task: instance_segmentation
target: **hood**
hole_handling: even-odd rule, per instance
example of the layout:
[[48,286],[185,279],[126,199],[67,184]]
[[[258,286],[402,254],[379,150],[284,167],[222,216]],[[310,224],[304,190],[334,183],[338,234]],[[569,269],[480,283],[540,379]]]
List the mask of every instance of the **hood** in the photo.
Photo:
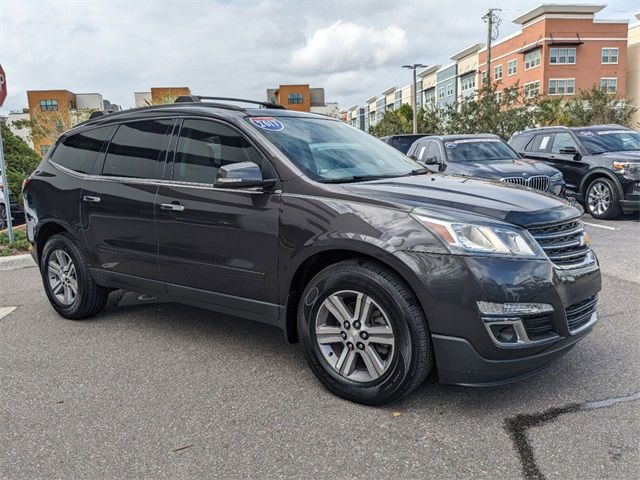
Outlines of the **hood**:
[[523,189],[515,186],[495,181],[487,181],[454,175],[434,174],[346,184],[339,186],[353,195],[381,200],[408,207],[421,207],[433,210],[458,210],[469,214],[482,216],[522,226],[557,222],[580,216],[582,212],[573,206],[568,201],[552,195]]
[[609,159],[612,161],[640,161],[640,151],[621,151],[617,152],[606,152],[602,154],[594,155],[596,157],[603,159]]
[[454,174],[474,176],[484,178],[499,179],[507,177],[530,177],[534,175],[544,175],[551,176],[559,172],[558,170],[544,163],[525,159],[518,159],[516,160],[506,160],[469,162],[449,162],[446,167],[445,172]]

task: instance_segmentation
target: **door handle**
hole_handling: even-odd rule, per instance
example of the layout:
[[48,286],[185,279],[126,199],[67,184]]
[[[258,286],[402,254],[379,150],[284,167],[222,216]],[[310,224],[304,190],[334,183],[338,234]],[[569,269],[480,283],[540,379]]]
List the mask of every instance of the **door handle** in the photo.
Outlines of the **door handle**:
[[99,203],[101,200],[101,198],[96,196],[90,196],[86,195],[82,197],[84,202],[93,203]]
[[179,212],[184,211],[184,206],[181,205],[176,203],[170,203],[168,204],[164,203],[166,204],[161,204],[160,207],[162,210],[175,211]]

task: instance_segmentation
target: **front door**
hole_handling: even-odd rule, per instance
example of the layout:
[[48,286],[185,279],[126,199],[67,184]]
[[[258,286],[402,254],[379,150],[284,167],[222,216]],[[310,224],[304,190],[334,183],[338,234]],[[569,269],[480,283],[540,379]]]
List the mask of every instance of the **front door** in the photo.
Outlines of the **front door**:
[[[92,263],[94,267],[120,275],[121,284],[134,289],[144,280],[145,290],[163,291],[157,257],[157,239],[155,225],[155,198],[163,170],[167,144],[174,121],[170,119],[151,119],[120,124],[110,142],[105,155],[96,166],[95,174],[86,183],[81,195],[82,226],[88,251],[93,254]],[[153,288],[154,282],[158,289],[146,287],[148,281]]]
[[584,162],[575,159],[573,154],[562,154],[561,150],[568,147],[574,147],[578,152],[582,151],[570,132],[567,132],[561,132],[554,135],[549,157],[549,163],[562,172],[567,186],[568,191],[578,192],[581,179],[588,169],[588,165]]
[[182,123],[179,134],[172,144],[173,161],[167,164],[165,179],[158,193],[156,209],[158,221],[159,257],[161,271],[168,293],[195,301],[227,308],[231,312],[238,310],[268,317],[277,317],[278,219],[279,193],[252,189],[233,190],[213,187],[219,167],[230,163],[251,161],[261,165],[264,177],[274,178],[275,172],[263,155],[234,127],[225,123],[206,119],[186,118]]

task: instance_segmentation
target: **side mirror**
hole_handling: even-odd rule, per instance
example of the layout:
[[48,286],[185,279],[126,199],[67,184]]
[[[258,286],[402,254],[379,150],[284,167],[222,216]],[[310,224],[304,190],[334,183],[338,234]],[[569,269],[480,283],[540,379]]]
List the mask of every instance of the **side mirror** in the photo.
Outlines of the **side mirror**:
[[576,147],[572,146],[568,146],[560,149],[560,154],[571,155],[575,158],[573,159],[577,161],[581,159],[581,155],[576,148]]
[[256,164],[252,162],[239,162],[221,166],[218,170],[216,179],[214,183],[214,187],[219,188],[237,189],[244,188],[254,188],[259,187],[264,188],[272,186],[276,183],[276,179],[271,179],[263,180],[260,167]]
[[442,163],[438,160],[438,158],[434,156],[431,157],[429,157],[424,160],[423,163],[427,165],[434,165]]

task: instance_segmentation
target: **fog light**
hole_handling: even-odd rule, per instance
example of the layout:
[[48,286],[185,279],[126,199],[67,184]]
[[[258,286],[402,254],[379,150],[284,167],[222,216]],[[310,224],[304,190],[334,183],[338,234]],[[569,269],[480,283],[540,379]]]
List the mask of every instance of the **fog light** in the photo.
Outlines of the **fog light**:
[[491,329],[492,333],[498,342],[503,343],[517,343],[518,337],[513,325],[494,325]]
[[499,316],[537,315],[537,314],[553,312],[554,310],[553,306],[549,304],[539,303],[498,303],[478,301],[477,304],[480,313],[484,315]]

